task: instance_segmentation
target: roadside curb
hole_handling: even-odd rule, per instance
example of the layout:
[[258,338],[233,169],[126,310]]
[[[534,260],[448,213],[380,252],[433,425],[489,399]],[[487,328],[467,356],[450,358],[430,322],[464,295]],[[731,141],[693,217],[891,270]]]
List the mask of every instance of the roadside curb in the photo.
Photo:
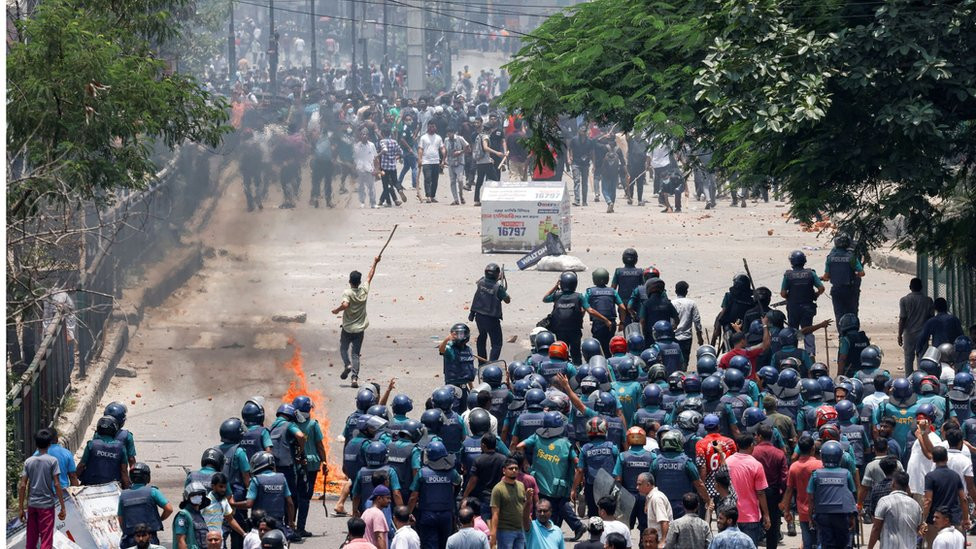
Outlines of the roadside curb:
[[870,253],[872,262],[876,267],[886,269],[903,274],[914,276],[917,274],[917,266],[915,258],[910,260],[887,252],[879,251]]

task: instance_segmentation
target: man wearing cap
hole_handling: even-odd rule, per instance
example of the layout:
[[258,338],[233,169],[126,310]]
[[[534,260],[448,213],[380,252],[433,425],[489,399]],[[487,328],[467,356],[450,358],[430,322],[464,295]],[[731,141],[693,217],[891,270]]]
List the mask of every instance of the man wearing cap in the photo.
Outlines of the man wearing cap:
[[[350,287],[343,291],[341,305],[331,311],[333,315],[342,312],[342,320],[340,340],[340,354],[345,368],[339,377],[344,380],[352,373],[351,388],[358,388],[358,378],[360,370],[360,356],[365,330],[369,325],[366,313],[366,305],[370,285],[381,257],[376,256],[368,274],[366,284],[361,283],[362,276],[360,272],[355,270],[350,273],[349,280]],[[352,353],[350,360],[349,349],[351,345]]]
[[366,524],[365,539],[371,543],[378,549],[386,549],[389,529],[386,517],[383,510],[389,505],[391,498],[391,490],[384,485],[379,485],[374,488],[372,492],[371,497],[373,504],[369,509],[365,510],[361,517]]

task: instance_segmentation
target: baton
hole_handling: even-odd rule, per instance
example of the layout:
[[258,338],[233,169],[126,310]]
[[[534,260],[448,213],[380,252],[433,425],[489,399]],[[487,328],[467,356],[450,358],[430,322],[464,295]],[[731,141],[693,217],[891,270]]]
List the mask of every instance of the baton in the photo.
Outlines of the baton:
[[398,227],[398,224],[395,224],[386,242],[378,255],[380,258],[389,244]]
[[[746,273],[750,281],[750,285],[752,289],[753,296],[759,306],[760,311],[761,315],[766,313],[762,304],[756,297],[756,289],[755,284],[748,265],[746,258],[743,258],[743,262]],[[744,329],[748,329],[748,327],[743,327]]]
[[506,291],[508,289],[507,278],[505,274],[505,266],[503,263],[501,270],[501,281],[504,282],[503,287]]

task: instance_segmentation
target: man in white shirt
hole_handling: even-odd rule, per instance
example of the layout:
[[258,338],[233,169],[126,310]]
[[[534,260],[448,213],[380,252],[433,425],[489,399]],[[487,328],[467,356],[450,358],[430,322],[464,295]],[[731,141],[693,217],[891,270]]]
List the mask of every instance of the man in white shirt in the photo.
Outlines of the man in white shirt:
[[354,145],[354,161],[357,172],[357,183],[360,207],[365,209],[365,198],[368,190],[371,209],[376,207],[374,184],[379,172],[379,158],[375,145],[368,140],[368,129],[362,128],[359,134],[359,139]]
[[965,549],[966,545],[966,540],[964,535],[951,524],[951,513],[947,507],[941,507],[935,511],[932,525],[928,526],[930,528],[935,528],[939,531],[932,544],[932,549]]
[[436,124],[432,122],[427,122],[427,132],[419,139],[417,155],[421,160],[421,164],[424,181],[424,189],[426,202],[436,202],[436,193],[439,175],[443,168],[446,160],[446,150],[441,136],[436,133]]
[[955,428],[951,428],[945,432],[946,439],[940,445],[947,448],[948,452],[948,468],[957,473],[962,481],[967,494],[968,498],[972,499],[976,498],[976,484],[974,484],[974,476],[970,451],[963,444],[964,435],[961,430]]
[[[925,475],[935,469],[935,464],[927,455],[931,455],[931,448],[939,445],[943,441],[934,431],[931,425],[932,419],[923,414],[917,414],[916,440],[913,442],[906,470],[910,478],[910,492],[920,501],[925,492]],[[928,444],[923,449],[922,442],[923,436]]]
[[598,515],[603,520],[604,529],[600,541],[605,544],[608,535],[615,533],[622,534],[627,541],[627,546],[629,549],[632,545],[630,529],[627,525],[622,522],[615,519],[617,504],[613,498],[607,497],[602,497],[597,501]]
[[679,321],[674,330],[675,338],[682,350],[685,368],[688,366],[692,343],[692,327],[696,331],[699,346],[704,345],[701,320],[699,310],[695,301],[687,297],[689,287],[688,283],[682,280],[675,284],[675,290],[677,297],[671,301],[678,313]]
[[655,529],[658,533],[659,540],[666,540],[669,526],[673,519],[673,512],[667,496],[657,488],[654,477],[649,471],[638,475],[637,486],[639,493],[645,497],[646,502],[645,507],[648,527]]
[[420,549],[421,545],[418,533],[414,530],[410,524],[410,514],[408,506],[397,506],[393,511],[393,520],[396,531],[391,543],[390,549]]

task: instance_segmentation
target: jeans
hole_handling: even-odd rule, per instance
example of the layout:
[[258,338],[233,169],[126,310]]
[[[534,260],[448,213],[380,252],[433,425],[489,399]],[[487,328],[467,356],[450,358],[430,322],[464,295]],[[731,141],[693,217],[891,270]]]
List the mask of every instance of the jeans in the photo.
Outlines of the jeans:
[[567,497],[556,498],[550,496],[540,495],[540,498],[550,501],[552,508],[552,520],[557,526],[561,526],[564,519],[568,523],[571,529],[575,532],[584,526],[581,520],[577,515],[573,505]]
[[574,192],[574,200],[576,203],[580,203],[582,198],[582,204],[587,205],[587,195],[589,175],[590,168],[588,164],[582,165],[573,164],[571,170]]
[[[360,353],[364,337],[364,332],[352,333],[342,330],[340,337],[340,355],[343,361],[344,367],[351,369],[352,377],[357,379],[360,371]],[[352,348],[352,353],[350,358],[349,350],[351,344]]]
[[369,203],[372,208],[376,203],[374,185],[375,181],[375,177],[372,172],[364,171],[359,171],[357,175],[357,189],[360,203],[364,205],[367,192],[369,197]]
[[612,204],[615,202],[617,187],[617,178],[613,177],[604,177],[602,180],[602,194],[607,204]]
[[815,533],[811,531],[810,524],[809,522],[799,522],[800,527],[802,544],[803,549],[815,549],[816,543],[816,537]]
[[55,527],[55,508],[46,508],[28,507],[27,512],[27,524],[26,541],[25,546],[32,549],[40,543],[40,549],[51,549],[53,546],[53,534]]
[[296,505],[297,509],[297,530],[305,530],[310,506],[310,502],[314,494],[314,489],[318,473],[318,469],[313,471],[308,471],[300,479],[305,478],[304,482],[299,483]]
[[715,176],[711,173],[700,170],[695,170],[694,176],[697,191],[700,186],[701,193],[704,197],[707,204],[714,206],[715,204],[716,192],[716,185]]
[[525,549],[525,533],[520,530],[513,531],[501,530],[497,530],[497,549]]
[[764,530],[761,522],[745,523],[739,522],[738,527],[742,532],[749,536],[758,547],[764,538]]
[[480,202],[480,194],[481,188],[486,178],[490,180],[492,179],[493,165],[489,163],[480,163],[476,165],[475,195],[474,198],[475,203]]
[[392,205],[395,201],[398,202],[396,195],[396,184],[397,186],[396,172],[395,168],[381,171],[381,179],[383,190],[380,197],[379,202],[380,205],[387,204]]
[[332,189],[333,167],[332,162],[319,162],[317,161],[312,163],[311,178],[311,198],[316,199],[323,195],[328,205],[332,203]]
[[422,168],[424,180],[424,186],[425,196],[429,199],[435,199],[438,183],[438,179],[440,172],[440,164],[424,164]]
[[403,167],[398,178],[398,184],[401,189],[404,178],[408,171],[411,173],[412,187],[416,188],[418,180],[418,160],[416,156],[411,154],[406,154],[402,156]]
[[[501,319],[488,316],[479,313],[475,313],[475,320],[479,332],[476,341],[476,348],[479,356],[488,358],[490,362],[498,360],[501,352],[503,341],[503,336],[500,323]],[[490,339],[491,345],[491,350],[489,355],[487,351],[487,340]]]
[[459,202],[459,200],[463,200],[463,186],[465,182],[465,168],[463,164],[447,167],[449,176],[451,193],[454,202]]

